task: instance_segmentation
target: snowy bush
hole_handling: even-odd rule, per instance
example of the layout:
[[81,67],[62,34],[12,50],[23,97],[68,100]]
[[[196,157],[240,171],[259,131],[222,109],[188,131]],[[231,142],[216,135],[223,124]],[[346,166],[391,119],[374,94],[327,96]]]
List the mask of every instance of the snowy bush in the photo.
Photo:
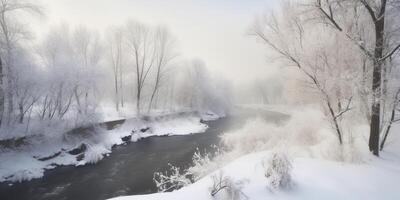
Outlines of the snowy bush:
[[191,167],[189,167],[188,172],[192,175],[194,180],[196,181],[214,171],[220,168],[228,161],[227,156],[228,154],[223,150],[218,147],[214,146],[214,151],[213,153],[204,151],[206,152],[201,153],[199,149],[197,149],[192,158],[193,163]]
[[221,170],[219,173],[212,176],[213,182],[212,188],[211,186],[210,189],[210,194],[214,199],[223,200],[241,200],[248,199],[248,197],[244,194],[242,190],[246,182],[245,180],[235,181],[230,177],[228,176],[224,176],[223,172]]
[[191,174],[186,171],[183,171],[178,167],[169,164],[169,168],[170,166],[169,172],[167,171],[163,173],[161,172],[155,172],[154,174],[153,181],[155,182],[159,192],[168,192],[179,189],[192,183],[193,183],[191,176]]
[[215,150],[213,153],[204,151],[202,154],[198,148],[193,156],[192,160],[193,164],[187,170],[183,170],[180,168],[169,164],[170,169],[165,172],[155,172],[154,174],[153,181],[155,182],[159,192],[166,192],[176,190],[188,185],[196,181],[217,170],[229,161],[234,159],[229,159],[231,155],[222,150],[215,146],[214,145]]
[[288,158],[286,154],[282,153],[274,153],[267,161],[263,161],[263,164],[265,172],[265,177],[267,178],[268,184],[268,188],[273,191],[273,190],[282,189],[289,189],[292,185],[291,173],[292,167],[291,161]]
[[232,151],[236,151],[242,154],[253,152],[260,150],[263,150],[267,147],[273,147],[279,144],[279,139],[280,135],[281,129],[275,125],[271,124],[267,124],[263,119],[257,118],[247,122],[243,128],[239,130],[223,134],[221,138],[224,146],[228,149]]
[[368,157],[370,153],[368,149],[364,147],[367,146],[367,141],[365,138],[369,137],[365,134],[369,132],[369,127],[370,126],[366,125],[364,126],[357,126],[350,128],[345,132],[347,133],[343,139],[343,143],[341,147],[341,153],[338,158],[339,162],[340,161],[355,163],[359,163],[363,162],[363,158]]
[[337,140],[337,137],[331,128],[329,122],[325,120],[322,112],[314,109],[301,109],[303,110],[292,111],[290,119],[283,124],[280,125],[268,123],[262,118],[253,119],[245,124],[242,129],[223,134],[221,138],[223,144],[229,152],[231,152],[237,156],[244,155],[248,153],[267,150],[275,150],[283,147],[287,148],[288,152],[296,156],[304,156],[308,157],[329,159],[334,160],[338,160],[338,156],[340,153],[340,146]]

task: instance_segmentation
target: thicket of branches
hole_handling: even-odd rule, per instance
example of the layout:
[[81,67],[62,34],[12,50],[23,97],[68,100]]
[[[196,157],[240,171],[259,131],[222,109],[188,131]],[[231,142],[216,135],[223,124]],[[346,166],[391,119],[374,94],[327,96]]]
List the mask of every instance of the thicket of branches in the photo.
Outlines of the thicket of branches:
[[179,57],[175,38],[167,28],[162,26],[151,26],[130,20],[123,25],[110,27],[102,34],[83,26],[70,26],[66,24],[51,27],[40,39],[35,39],[28,26],[24,25],[31,16],[37,16],[37,20],[43,20],[43,8],[27,0],[0,0],[0,127],[6,132],[11,129],[20,132],[29,132],[30,126],[44,124],[66,122],[71,123],[73,128],[97,119],[99,105],[104,101],[114,101],[116,111],[120,111],[127,104],[135,104],[137,116],[147,114],[154,110],[188,109],[202,111],[211,111],[222,114],[228,106],[229,86],[225,82],[216,80],[208,74],[204,62],[198,61],[191,61],[183,62],[184,59]]
[[400,42],[398,33],[399,27],[399,1],[393,0],[357,0],[353,1],[345,0],[334,1],[326,0],[306,0],[301,2],[289,1],[283,1],[281,11],[274,13],[270,13],[258,18],[252,30],[252,34],[269,47],[273,54],[279,56],[284,66],[293,66],[296,72],[303,82],[297,83],[307,91],[306,95],[296,94],[296,98],[301,98],[313,101],[317,98],[331,123],[340,144],[343,144],[344,125],[354,119],[362,119],[370,125],[369,148],[374,155],[379,155],[379,149],[383,149],[384,145],[392,124],[398,121],[399,89],[398,65]]

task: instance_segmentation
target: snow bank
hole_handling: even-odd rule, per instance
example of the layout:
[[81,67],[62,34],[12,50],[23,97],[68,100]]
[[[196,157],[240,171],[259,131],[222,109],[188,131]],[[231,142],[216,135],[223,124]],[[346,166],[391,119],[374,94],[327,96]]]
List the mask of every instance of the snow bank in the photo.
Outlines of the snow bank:
[[24,145],[10,149],[11,148],[0,148],[0,182],[7,181],[13,182],[18,181],[29,180],[42,177],[46,169],[51,169],[61,165],[84,165],[90,163],[96,163],[112,152],[112,146],[130,142],[134,142],[143,138],[155,136],[183,135],[206,132],[208,126],[201,122],[201,115],[194,113],[169,114],[171,115],[146,117],[142,119],[134,118],[126,121],[121,125],[112,130],[106,130],[100,127],[79,131],[75,133],[59,134],[38,135],[27,138]]
[[[240,158],[220,169],[224,174],[234,180],[247,180],[242,191],[249,199],[259,200],[264,199],[286,200],[295,199],[330,199],[334,200],[339,199],[362,199],[366,200],[385,199],[400,199],[400,194],[398,191],[397,183],[400,177],[400,161],[389,161],[389,158],[373,159],[369,164],[352,164],[306,158],[300,158],[294,159],[292,177],[294,182],[294,186],[292,190],[286,192],[282,191],[272,192],[267,189],[267,182],[261,161],[272,154],[269,150],[263,152],[253,153]],[[115,200],[185,200],[189,199],[194,200],[215,200],[210,194],[210,188],[212,185],[212,175],[219,173],[218,170],[195,183],[174,192],[112,198]]]

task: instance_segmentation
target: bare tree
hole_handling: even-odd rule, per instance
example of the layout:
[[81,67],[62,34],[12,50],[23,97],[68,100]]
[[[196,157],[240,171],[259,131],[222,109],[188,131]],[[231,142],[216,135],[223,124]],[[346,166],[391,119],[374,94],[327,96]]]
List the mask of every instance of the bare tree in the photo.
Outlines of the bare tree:
[[71,113],[84,117],[92,114],[97,102],[96,97],[96,88],[98,73],[101,70],[97,67],[100,60],[101,52],[96,35],[83,27],[74,32],[70,30],[67,25],[63,25],[51,29],[38,48],[39,60],[48,73],[40,82],[40,87],[43,88],[38,114],[42,120],[51,120],[55,118],[62,119],[69,111],[73,110]]
[[326,46],[321,45],[315,39],[316,34],[327,32],[324,27],[313,26],[313,28],[307,27],[306,20],[298,15],[299,10],[296,11],[295,7],[288,2],[282,9],[282,14],[278,17],[274,14],[265,18],[262,18],[257,21],[251,33],[267,45],[273,52],[281,57],[288,65],[293,66],[304,76],[307,83],[320,98],[335,131],[336,131],[339,143],[343,144],[343,134],[340,122],[344,114],[351,110],[351,106],[353,97],[350,81],[355,77],[349,62],[358,62],[357,57],[344,59],[347,54],[338,50],[341,49],[340,42],[341,38],[336,33],[319,39],[326,41]]
[[[372,81],[372,85],[373,99],[371,107],[370,133],[369,142],[369,149],[374,155],[379,156],[379,145],[381,126],[381,108],[382,86],[382,72],[386,66],[385,65],[385,61],[389,58],[400,48],[400,43],[390,49],[385,46],[385,42],[389,39],[386,34],[386,19],[389,4],[388,5],[389,0],[373,1],[363,0],[349,1],[343,0],[339,1],[321,0],[316,0],[314,5],[321,15],[325,23],[330,25],[336,30],[345,34],[347,38],[354,42],[354,44],[360,48],[362,52],[366,54],[373,64]],[[367,41],[360,41],[348,30],[344,26],[338,19],[340,17],[337,13],[341,11],[352,9],[358,10],[361,7],[369,16],[369,22],[373,25],[371,31],[375,32],[374,43],[371,52],[364,42],[369,42]],[[354,18],[353,20],[359,20],[359,18]]]
[[116,110],[119,111],[119,107],[124,105],[124,94],[123,89],[124,91],[123,82],[123,56],[123,33],[122,29],[118,28],[113,28],[111,32],[109,34],[109,52],[111,60],[113,72],[114,77],[115,101]]
[[81,67],[76,70],[78,70],[76,82],[78,82],[74,88],[74,93],[78,108],[78,112],[81,114],[88,114],[88,110],[91,105],[89,98],[93,96],[96,88],[95,85],[95,80],[93,80],[93,76],[88,75],[94,71],[100,61],[101,49],[99,42],[99,38],[97,34],[89,30],[85,27],[81,26],[74,31],[71,43],[74,55],[73,57],[77,59],[77,64]]
[[[1,43],[2,65],[1,69],[2,79],[2,89],[4,92],[4,101],[2,101],[3,105],[0,105],[6,112],[2,111],[2,124],[6,118],[7,123],[11,122],[11,118],[14,111],[14,103],[13,82],[14,74],[13,67],[14,51],[18,46],[19,41],[26,38],[28,32],[23,25],[18,22],[16,16],[19,11],[36,14],[42,15],[41,8],[27,0],[0,0],[0,37]],[[7,116],[4,119],[4,114]]]
[[126,29],[127,37],[126,35],[127,44],[131,52],[134,61],[133,65],[135,69],[136,89],[136,110],[138,115],[142,114],[141,113],[141,102],[144,88],[150,71],[154,65],[156,60],[156,50],[154,45],[153,34],[154,34],[151,29],[144,25],[136,22],[131,21],[127,23]]
[[158,27],[155,36],[156,62],[156,72],[154,86],[150,99],[150,101],[148,107],[148,113],[149,113],[153,104],[153,102],[154,98],[158,91],[160,86],[161,86],[161,80],[167,66],[175,56],[174,51],[173,53],[174,44],[174,40],[171,35],[166,28],[160,27]]

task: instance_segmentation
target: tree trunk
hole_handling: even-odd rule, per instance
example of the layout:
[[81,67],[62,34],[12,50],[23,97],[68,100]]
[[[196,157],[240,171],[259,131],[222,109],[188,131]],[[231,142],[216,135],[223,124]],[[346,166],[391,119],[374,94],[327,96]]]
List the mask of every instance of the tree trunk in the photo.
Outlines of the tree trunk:
[[6,76],[7,84],[6,91],[7,95],[6,99],[7,103],[7,123],[9,126],[12,120],[12,116],[14,111],[13,91],[12,90],[13,86],[13,82],[12,78],[13,76],[12,71],[9,64],[7,64],[6,67],[7,67],[7,71]]
[[141,114],[140,107],[141,94],[141,90],[139,86],[138,88],[136,102],[136,107],[137,115],[139,116]]
[[20,124],[22,124],[24,119],[24,113],[25,115],[23,105],[22,103],[19,103],[18,108],[20,113],[19,116],[19,120],[18,120]]
[[119,93],[118,78],[117,79],[118,75],[117,73],[114,74],[115,88],[115,99],[116,97],[115,102],[116,110],[118,113],[119,109]]
[[123,66],[120,66],[119,81],[120,82],[119,85],[120,98],[120,102],[122,109],[124,106],[124,97],[123,82],[122,67]]
[[81,114],[82,114],[81,105],[80,98],[78,92],[78,86],[75,86],[74,91],[75,98],[77,103],[78,113]]
[[374,155],[379,156],[380,123],[381,97],[381,89],[382,63],[381,59],[383,55],[384,36],[385,20],[384,13],[375,23],[376,40],[374,56],[373,79],[372,85],[373,97],[373,101],[371,111],[372,111],[371,115],[370,128],[369,149]]
[[152,107],[153,101],[157,90],[157,86],[156,86],[152,93],[148,107],[147,113],[149,114]]
[[4,107],[5,98],[3,79],[4,75],[3,70],[2,60],[0,56],[0,126],[1,126],[3,121]]
[[152,93],[149,104],[147,113],[151,113],[150,112],[153,102],[154,98],[159,86],[160,74],[160,68],[159,68],[157,73],[156,82],[153,90]]
[[392,125],[393,121],[395,117],[396,111],[396,107],[394,107],[392,111],[390,121],[386,130],[385,133],[384,137],[380,145],[380,150],[382,151],[384,147],[386,141]]

